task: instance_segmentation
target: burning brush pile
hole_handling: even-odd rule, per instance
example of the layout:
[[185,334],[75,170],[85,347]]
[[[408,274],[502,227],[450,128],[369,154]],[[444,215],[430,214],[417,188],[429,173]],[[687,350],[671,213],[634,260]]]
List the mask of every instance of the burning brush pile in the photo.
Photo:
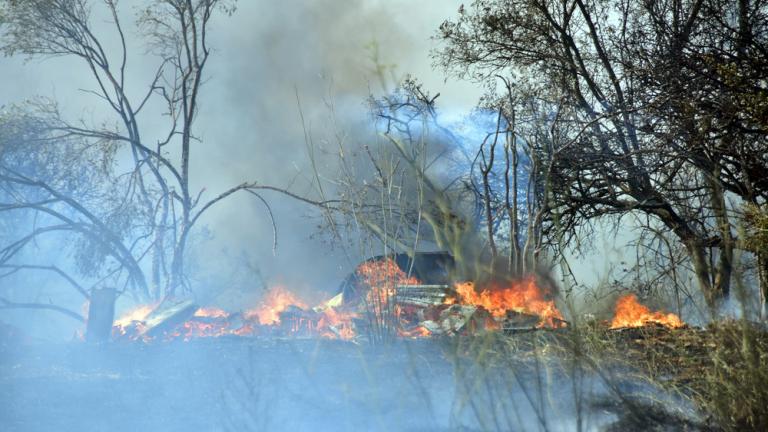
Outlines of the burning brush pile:
[[341,310],[339,299],[335,298],[317,307],[310,308],[294,294],[282,287],[275,287],[268,292],[260,305],[246,311],[231,313],[216,307],[199,307],[189,300],[176,303],[163,302],[156,306],[141,306],[129,312],[114,322],[113,329],[113,338],[120,340],[141,340],[148,341],[156,339],[169,340],[229,336],[241,337],[254,336],[270,336],[319,337],[335,339],[352,339],[355,335],[352,328],[353,313]]
[[[478,287],[472,281],[449,284],[425,284],[415,277],[407,275],[393,259],[385,258],[365,262],[358,267],[346,289],[331,299],[313,307],[285,288],[272,288],[257,307],[245,311],[229,312],[216,308],[199,306],[190,301],[166,302],[152,306],[147,305],[136,308],[114,322],[113,338],[119,340],[170,340],[228,336],[233,337],[285,337],[363,340],[391,336],[414,338],[444,335],[466,335],[486,331],[501,331],[510,332],[540,328],[564,328],[567,324],[548,291],[537,284],[533,276],[504,284],[493,283]],[[611,328],[643,326],[655,323],[673,328],[684,326],[677,315],[650,311],[630,295],[619,300]]]

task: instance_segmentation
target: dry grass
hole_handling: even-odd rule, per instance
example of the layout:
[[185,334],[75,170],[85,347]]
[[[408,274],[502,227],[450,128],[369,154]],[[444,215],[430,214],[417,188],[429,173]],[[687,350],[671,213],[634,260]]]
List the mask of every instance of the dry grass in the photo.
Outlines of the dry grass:
[[[457,378],[464,387],[459,407],[468,409],[487,430],[524,430],[533,428],[530,424],[526,427],[513,415],[505,415],[504,410],[514,413],[524,410],[532,411],[538,424],[532,429],[551,430],[551,419],[560,416],[552,399],[570,398],[570,410],[576,409],[571,419],[574,431],[595,427],[588,418],[590,410],[611,411],[617,419],[601,427],[610,430],[768,430],[768,332],[760,326],[742,321],[719,321],[705,328],[670,329],[652,326],[641,328],[612,330],[595,323],[565,330],[543,331],[512,335],[491,334],[452,340],[447,345],[448,355],[454,357]],[[593,393],[595,382],[603,389]]]
[[585,342],[585,357],[599,360],[599,364],[613,363],[624,365],[628,371],[638,379],[642,379],[691,401],[698,411],[707,428],[739,431],[748,430],[768,430],[768,332],[758,325],[742,321],[718,321],[703,329],[691,328],[671,330],[661,327],[615,330],[595,330]]

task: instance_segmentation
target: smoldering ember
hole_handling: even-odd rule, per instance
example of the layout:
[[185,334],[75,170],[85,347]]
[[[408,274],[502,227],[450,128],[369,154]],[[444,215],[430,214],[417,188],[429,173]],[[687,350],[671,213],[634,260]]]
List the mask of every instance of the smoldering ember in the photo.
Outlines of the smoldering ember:
[[249,1],[223,0],[0,0],[1,89],[0,116],[0,431],[767,431],[768,419],[768,0],[500,0]]

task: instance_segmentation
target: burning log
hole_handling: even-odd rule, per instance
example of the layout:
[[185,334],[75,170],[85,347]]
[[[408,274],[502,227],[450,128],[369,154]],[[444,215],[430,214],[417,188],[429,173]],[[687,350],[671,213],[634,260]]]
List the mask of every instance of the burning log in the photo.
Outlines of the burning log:
[[284,310],[279,313],[279,319],[278,323],[281,328],[283,333],[287,335],[302,336],[310,336],[313,332],[317,322],[319,321],[320,314],[310,309],[306,309],[293,305],[288,305]]
[[154,337],[172,329],[190,319],[199,308],[190,300],[168,305],[164,301],[145,318],[143,327],[140,333],[141,336],[145,336]]

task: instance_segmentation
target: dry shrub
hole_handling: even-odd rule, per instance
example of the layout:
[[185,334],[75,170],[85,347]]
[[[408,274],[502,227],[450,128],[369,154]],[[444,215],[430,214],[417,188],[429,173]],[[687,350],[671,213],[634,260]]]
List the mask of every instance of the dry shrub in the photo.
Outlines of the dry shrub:
[[764,206],[760,207],[753,204],[747,204],[744,206],[743,223],[745,231],[744,236],[744,245],[745,249],[758,254],[768,254],[768,206]]
[[742,321],[729,321],[712,325],[710,329],[717,343],[710,353],[712,362],[711,366],[705,370],[703,391],[698,397],[700,405],[712,416],[714,421],[727,430],[741,431],[746,430],[768,430],[768,336],[765,331],[757,325]]

